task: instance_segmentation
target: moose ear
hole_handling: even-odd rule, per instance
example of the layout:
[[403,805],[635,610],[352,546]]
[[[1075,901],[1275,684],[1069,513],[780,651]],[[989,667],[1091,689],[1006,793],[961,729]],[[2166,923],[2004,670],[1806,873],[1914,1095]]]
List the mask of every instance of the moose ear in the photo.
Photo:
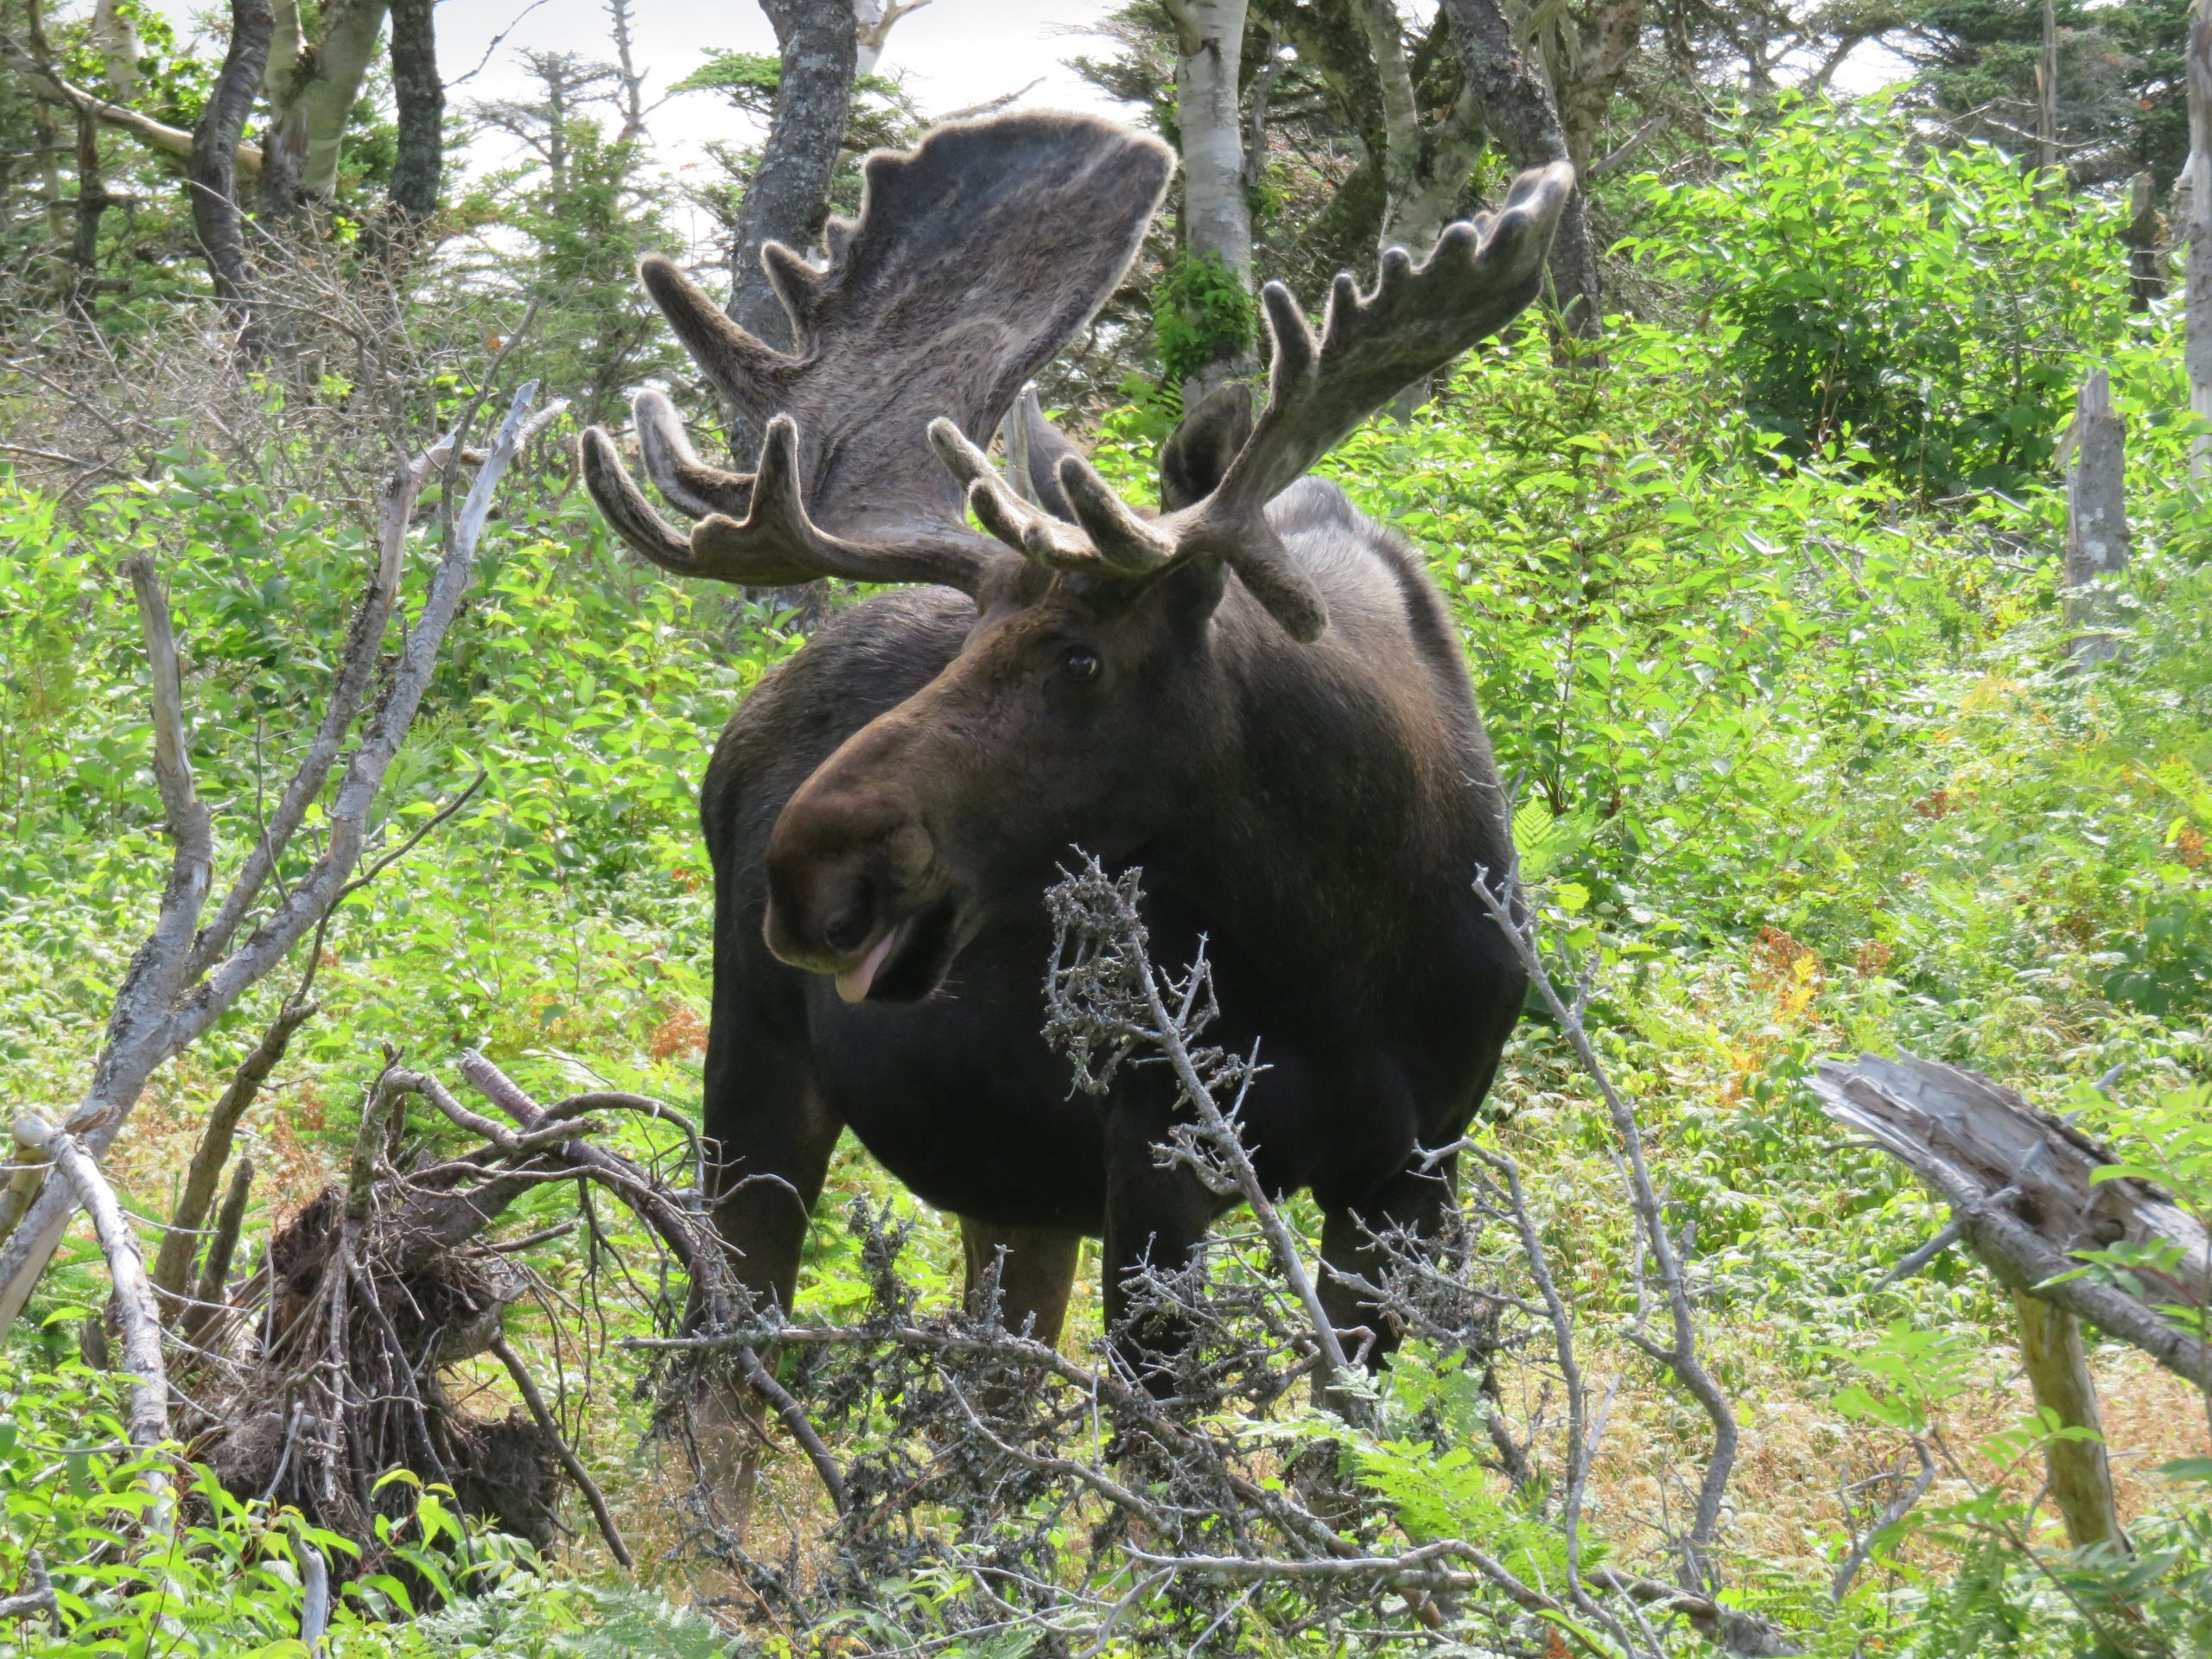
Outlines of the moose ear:
[[1179,424],[1163,446],[1159,461],[1161,509],[1172,512],[1202,500],[1214,492],[1250,435],[1253,426],[1252,396],[1248,385],[1232,381],[1208,395]]

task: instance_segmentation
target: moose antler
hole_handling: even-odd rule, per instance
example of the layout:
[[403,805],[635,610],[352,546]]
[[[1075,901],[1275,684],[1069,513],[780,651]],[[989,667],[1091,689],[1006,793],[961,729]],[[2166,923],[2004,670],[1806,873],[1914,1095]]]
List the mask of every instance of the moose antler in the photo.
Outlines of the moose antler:
[[955,424],[940,419],[929,430],[940,459],[965,487],[976,518],[997,537],[1039,563],[1111,579],[1150,579],[1178,563],[1205,557],[1224,560],[1292,637],[1310,642],[1326,627],[1325,603],[1267,523],[1264,507],[1379,405],[1505,324],[1535,296],[1553,234],[1573,185],[1573,169],[1563,162],[1520,175],[1501,210],[1450,226],[1418,267],[1402,248],[1385,251],[1375,290],[1363,297],[1349,273],[1336,277],[1319,340],[1288,289],[1270,282],[1262,296],[1273,343],[1268,404],[1210,495],[1150,519],[1124,504],[1086,461],[1069,451],[1058,456],[1056,477],[1074,522],[1053,518],[1017,495]]
[[864,162],[865,201],[858,221],[830,223],[827,267],[817,270],[780,244],[763,247],[762,263],[792,321],[793,350],[779,353],[738,327],[668,260],[649,257],[639,268],[643,283],[718,393],[766,434],[753,472],[724,472],[697,457],[670,401],[647,391],[633,404],[639,446],[646,473],[669,503],[698,520],[687,536],[658,513],[629,476],[610,437],[594,427],[582,439],[582,474],[594,498],[622,537],[647,559],[682,574],[757,586],[780,586],[828,574],[861,581],[942,582],[974,592],[983,568],[1003,554],[965,524],[959,489],[931,459],[924,432],[933,417],[988,434],[1025,382],[1089,319],[1133,257],[1173,168],[1173,153],[1159,141],[1089,117],[1022,113],[940,128],[910,153],[874,153]]

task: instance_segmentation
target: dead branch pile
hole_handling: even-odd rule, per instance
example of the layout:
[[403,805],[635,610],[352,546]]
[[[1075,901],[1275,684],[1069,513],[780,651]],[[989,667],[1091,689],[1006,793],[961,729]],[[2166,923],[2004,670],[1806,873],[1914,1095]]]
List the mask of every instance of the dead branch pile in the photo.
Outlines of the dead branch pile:
[[[1656,1659],[1688,1625],[1736,1653],[1789,1652],[1766,1622],[1721,1605],[1709,1577],[1682,1583],[1688,1564],[1713,1573],[1709,1530],[1669,1540],[1656,1576],[1584,1560],[1580,1507],[1605,1416],[1576,1367],[1574,1325],[1513,1163],[1489,1147],[1473,1150],[1457,1225],[1442,1242],[1382,1237],[1380,1282],[1358,1286],[1411,1335],[1436,1383],[1419,1395],[1381,1389],[1322,1313],[1295,1235],[1255,1173],[1237,1128],[1239,1095],[1262,1062],[1204,1045],[1215,1003],[1205,959],[1176,976],[1149,961],[1135,873],[1116,882],[1091,864],[1050,895],[1059,935],[1047,996],[1053,1034],[1086,1079],[1122,1065],[1168,1065],[1182,1082],[1191,1121],[1157,1155],[1183,1161],[1249,1205],[1255,1227],[1211,1243],[1185,1271],[1145,1274],[1129,1317],[1133,1327],[1172,1324],[1191,1340],[1141,1372],[1109,1334],[1081,1359],[1003,1327],[988,1306],[930,1315],[901,1262],[907,1231],[862,1204],[849,1214],[871,1291],[865,1312],[835,1325],[802,1325],[779,1313],[633,1344],[662,1357],[664,1382],[734,1345],[769,1352],[841,1450],[836,1522],[825,1562],[759,1560],[703,1490],[694,1492],[691,1541],[751,1586],[743,1618],[792,1642],[865,1618],[878,1648],[904,1649],[1024,1639],[1052,1652],[1226,1649],[1246,1625],[1286,1637],[1442,1636],[1491,1652],[1554,1651],[1560,1628],[1599,1631],[1611,1651]],[[1404,1484],[1441,1466],[1461,1495],[1489,1490],[1486,1525]],[[1536,1405],[1514,1412],[1497,1383],[1507,1364],[1535,1374]],[[1671,1369],[1677,1351],[1655,1341],[1646,1350]]]
[[[275,1234],[259,1268],[218,1301],[197,1303],[200,1337],[179,1379],[190,1402],[181,1433],[232,1494],[296,1505],[315,1522],[372,1546],[380,1478],[402,1468],[449,1486],[462,1510],[544,1547],[555,1541],[557,1500],[564,1480],[581,1486],[617,1560],[629,1559],[601,1497],[543,1403],[543,1393],[504,1335],[507,1310],[529,1298],[551,1306],[555,1297],[516,1243],[486,1236],[518,1196],[545,1183],[590,1183],[632,1211],[682,1270],[715,1269],[711,1232],[664,1176],[594,1141],[619,1111],[682,1124],[668,1109],[645,1098],[600,1091],[540,1108],[480,1054],[467,1055],[461,1070],[512,1127],[467,1108],[435,1078],[389,1064],[368,1095],[345,1185],[329,1186]],[[446,1378],[452,1369],[486,1353],[497,1357],[516,1382],[525,1404],[498,1418],[481,1419],[454,1405]],[[481,1143],[456,1156],[435,1155],[410,1128],[409,1101],[421,1100]],[[385,1513],[400,1513],[411,1498],[395,1492],[380,1500]],[[696,1175],[696,1143],[686,1130],[685,1173]],[[219,1230],[211,1254],[228,1243]]]

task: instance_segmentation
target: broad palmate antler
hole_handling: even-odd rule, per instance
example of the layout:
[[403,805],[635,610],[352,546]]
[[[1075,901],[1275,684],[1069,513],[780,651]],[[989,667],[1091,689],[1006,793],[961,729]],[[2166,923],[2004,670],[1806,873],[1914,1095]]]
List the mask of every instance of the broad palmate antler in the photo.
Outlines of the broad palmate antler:
[[[942,460],[967,486],[975,516],[1006,544],[1052,568],[1149,581],[1175,564],[1197,558],[1223,559],[1293,637],[1310,641],[1326,627],[1320,592],[1290,556],[1267,521],[1263,507],[1376,409],[1503,326],[1536,296],[1553,233],[1573,186],[1573,168],[1563,162],[1520,175],[1501,210],[1448,226],[1427,259],[1416,266],[1403,248],[1385,251],[1375,290],[1363,296],[1349,272],[1336,277],[1319,340],[1287,286],[1270,282],[1262,294],[1273,346],[1267,408],[1255,424],[1241,415],[1245,437],[1216,488],[1199,501],[1149,518],[1123,502],[1081,455],[1066,449],[1056,457],[1056,480],[1074,522],[1053,517],[1015,493],[953,423],[939,418],[930,430]],[[1249,392],[1240,385],[1227,395],[1249,400]]]
[[696,457],[668,399],[648,391],[633,405],[645,471],[672,505],[700,519],[687,538],[658,515],[630,480],[608,436],[594,428],[583,438],[585,481],[613,525],[646,558],[683,574],[766,587],[831,575],[859,581],[942,582],[971,591],[999,549],[966,524],[958,487],[931,458],[925,434],[931,419],[948,416],[969,431],[988,432],[1020,390],[1089,319],[1128,267],[1173,168],[1173,153],[1157,140],[1089,117],[1024,113],[938,128],[911,153],[873,153],[863,164],[865,201],[859,220],[830,223],[827,268],[817,270],[780,244],[764,246],[763,263],[793,321],[793,352],[779,353],[737,326],[666,259],[647,258],[639,268],[646,287],[715,389],[766,434],[754,473],[722,472]]
[[[1196,558],[1223,560],[1294,639],[1317,639],[1327,622],[1322,597],[1267,523],[1264,506],[1375,409],[1506,323],[1532,300],[1574,175],[1564,162],[1521,175],[1500,211],[1451,226],[1418,266],[1402,249],[1387,251],[1371,294],[1339,275],[1318,338],[1287,288],[1270,283],[1262,294],[1273,344],[1268,405],[1255,423],[1243,388],[1225,426],[1235,452],[1211,493],[1153,517],[1122,502],[1083,457],[1027,407],[1039,506],[1015,493],[967,435],[990,432],[1023,385],[1082,325],[1120,278],[1166,184],[1173,156],[1157,141],[1086,117],[1017,115],[938,129],[912,153],[870,156],[861,219],[832,222],[826,270],[771,244],[762,258],[794,321],[795,351],[779,354],[737,327],[666,260],[647,259],[640,276],[703,371],[730,404],[767,430],[753,474],[725,473],[698,460],[666,397],[648,391],[634,404],[645,470],[671,504],[699,518],[687,538],[659,516],[632,484],[605,432],[584,435],[587,486],[624,538],[646,557],[679,573],[766,587],[830,575],[858,581],[943,583],[975,594],[1003,546],[1046,566],[1107,582],[1146,582]],[[961,508],[964,499],[989,536],[970,530]]]

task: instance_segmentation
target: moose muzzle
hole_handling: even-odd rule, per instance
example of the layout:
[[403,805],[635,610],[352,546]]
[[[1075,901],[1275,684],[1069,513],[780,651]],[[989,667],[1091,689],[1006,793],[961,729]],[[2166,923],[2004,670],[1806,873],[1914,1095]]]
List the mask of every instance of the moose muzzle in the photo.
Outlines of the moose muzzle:
[[936,899],[931,840],[911,804],[886,795],[862,795],[836,787],[818,790],[810,782],[788,802],[770,837],[766,856],[769,898],[765,924],[766,941],[777,958],[804,969],[834,975],[840,996],[849,1002],[861,1002],[884,982],[884,969],[908,943],[909,925]]

